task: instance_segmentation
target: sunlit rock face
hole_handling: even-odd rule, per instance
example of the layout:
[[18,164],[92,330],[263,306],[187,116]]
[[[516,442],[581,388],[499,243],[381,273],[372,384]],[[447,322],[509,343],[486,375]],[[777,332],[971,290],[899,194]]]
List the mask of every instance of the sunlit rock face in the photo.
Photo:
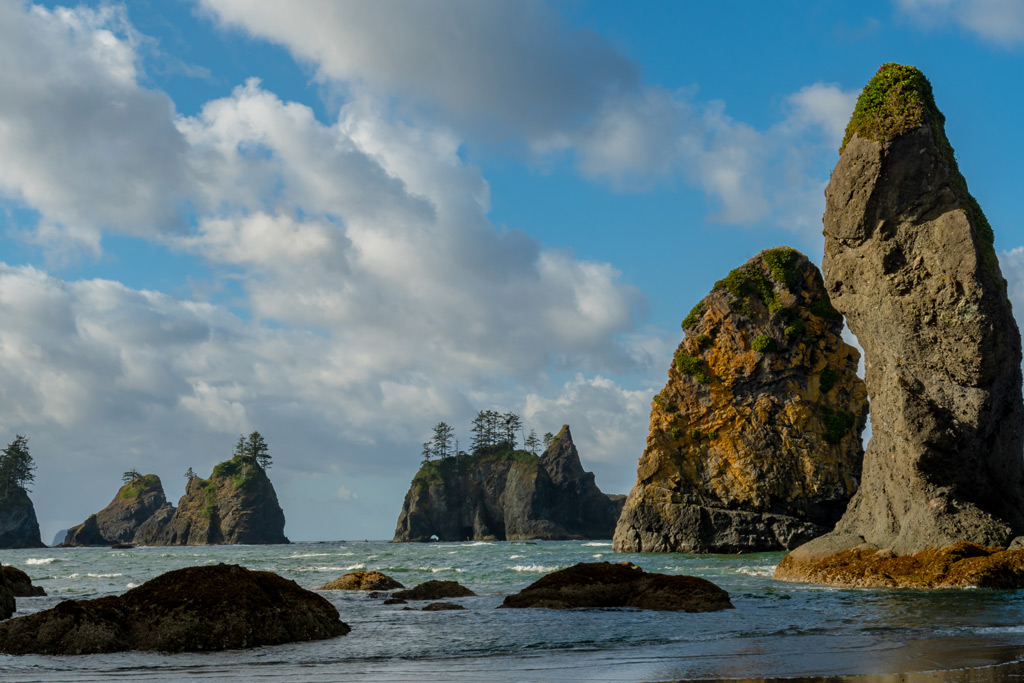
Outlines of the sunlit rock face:
[[866,420],[867,406],[865,385],[857,376],[859,352],[842,340],[843,319],[831,305],[818,269],[801,253],[785,247],[763,251],[719,282],[682,323],[686,336],[677,349],[665,388],[653,400],[647,446],[639,462],[637,482],[628,497],[613,540],[616,552],[702,552],[725,553],[788,549],[832,529],[857,487],[863,457],[860,435]]

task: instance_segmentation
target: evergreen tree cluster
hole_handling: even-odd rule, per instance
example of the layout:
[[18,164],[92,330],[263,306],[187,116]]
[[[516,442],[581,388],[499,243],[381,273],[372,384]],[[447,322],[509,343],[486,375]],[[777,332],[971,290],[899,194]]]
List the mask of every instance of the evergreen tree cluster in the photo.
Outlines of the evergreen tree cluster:
[[234,457],[238,458],[247,459],[258,464],[262,469],[267,470],[272,463],[272,458],[269,452],[269,448],[263,436],[257,431],[253,431],[247,438],[243,435],[240,435],[235,448]]
[[[522,435],[524,449],[536,456],[543,442],[545,449],[553,438],[551,432],[546,433],[542,441],[532,428],[527,436],[521,417],[513,412],[504,412],[489,409],[479,411],[471,425],[471,453],[476,455],[493,448],[504,450],[515,450],[518,446],[518,437]],[[459,450],[459,442],[453,427],[443,421],[434,426],[431,440],[423,443],[421,457],[425,463],[433,458],[446,458],[456,456],[464,452]]]
[[34,480],[35,464],[28,447],[28,439],[20,434],[0,453],[0,500],[19,490],[29,490],[29,486]]

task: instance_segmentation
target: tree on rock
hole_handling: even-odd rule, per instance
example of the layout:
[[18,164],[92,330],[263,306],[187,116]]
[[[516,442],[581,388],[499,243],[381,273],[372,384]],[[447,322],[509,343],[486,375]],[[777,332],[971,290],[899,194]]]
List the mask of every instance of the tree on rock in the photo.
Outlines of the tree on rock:
[[535,456],[540,446],[540,440],[537,435],[535,430],[532,428],[528,436],[525,440],[525,449]]
[[254,431],[249,436],[244,445],[244,455],[258,463],[261,468],[265,470],[269,468],[272,462],[268,446],[264,438],[258,431]]
[[21,489],[28,490],[28,486],[34,481],[34,474],[35,466],[34,461],[29,451],[27,438],[19,434],[0,454],[0,492],[5,499],[12,490]]
[[443,459],[450,455],[451,444],[454,434],[454,428],[442,421],[437,424],[434,428],[434,435],[432,441],[432,452],[436,455]]
[[124,472],[122,476],[122,480],[124,484],[129,484],[134,482],[142,477],[141,473],[136,469],[131,469],[131,470]]

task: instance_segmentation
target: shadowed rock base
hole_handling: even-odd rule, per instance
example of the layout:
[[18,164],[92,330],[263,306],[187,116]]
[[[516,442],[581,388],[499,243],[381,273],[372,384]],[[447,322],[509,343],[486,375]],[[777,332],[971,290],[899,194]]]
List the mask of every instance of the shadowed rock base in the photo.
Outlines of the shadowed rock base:
[[988,548],[972,543],[962,542],[943,548],[930,548],[912,555],[897,556],[891,551],[864,544],[833,554],[822,556],[807,551],[809,544],[783,558],[773,575],[776,580],[800,581],[844,587],[955,588],[973,587],[1003,589],[1024,588],[1024,550],[1006,550],[999,548]]
[[39,654],[58,655],[104,653],[131,650],[187,652],[248,648],[300,641],[319,640],[347,634],[350,628],[339,619],[338,612],[326,599],[270,572],[250,571],[238,565],[191,567],[166,573],[122,595],[82,601],[66,600],[51,609],[0,623],[0,652],[11,654]]
[[404,588],[403,584],[392,578],[380,572],[374,571],[359,571],[346,574],[339,578],[320,586],[317,590],[350,590],[373,591],[384,591]]
[[598,563],[581,563],[545,576],[516,594],[506,597],[501,607],[512,608],[547,608],[552,609],[629,607],[642,609],[693,612],[706,612],[733,608],[728,593],[711,582],[697,577],[646,573],[639,567],[628,562],[616,563],[602,562]]

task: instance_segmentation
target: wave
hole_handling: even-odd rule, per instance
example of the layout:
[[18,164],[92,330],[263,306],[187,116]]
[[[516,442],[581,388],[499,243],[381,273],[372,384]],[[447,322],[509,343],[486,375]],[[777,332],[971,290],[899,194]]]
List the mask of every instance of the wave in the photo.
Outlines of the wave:
[[463,547],[470,547],[483,546],[492,545],[494,542],[484,541],[478,541],[474,542],[465,543]]
[[415,569],[422,571],[429,571],[433,573],[452,571],[459,573],[463,572],[463,570],[459,568],[449,567],[436,567],[422,566]]
[[[121,573],[86,573],[85,576],[89,578],[116,578],[124,575]],[[76,579],[81,578],[81,574],[76,572],[68,576],[69,579]]]
[[589,542],[587,543],[581,544],[586,547],[611,547],[613,543],[607,542]]
[[514,554],[516,555],[510,555],[509,559],[521,559],[525,557],[525,555]]
[[528,565],[517,565],[505,568],[509,570],[521,572],[528,572],[549,573],[561,569],[562,567],[557,565],[549,566],[534,564]]
[[295,553],[291,555],[290,554],[289,559],[305,558],[314,557],[329,557],[334,556],[334,554],[328,553]]
[[737,573],[751,576],[766,577],[770,577],[774,575],[775,565],[767,568],[761,567],[743,567],[736,569]]
[[26,565],[46,565],[61,561],[57,558],[28,558],[24,561]]
[[132,583],[134,582],[130,582],[126,584],[126,588],[129,589],[139,587],[137,586],[141,584]]
[[307,567],[291,568],[287,571],[306,572],[316,572],[339,571],[347,572],[365,569],[365,564],[359,563],[347,566],[319,566]]

